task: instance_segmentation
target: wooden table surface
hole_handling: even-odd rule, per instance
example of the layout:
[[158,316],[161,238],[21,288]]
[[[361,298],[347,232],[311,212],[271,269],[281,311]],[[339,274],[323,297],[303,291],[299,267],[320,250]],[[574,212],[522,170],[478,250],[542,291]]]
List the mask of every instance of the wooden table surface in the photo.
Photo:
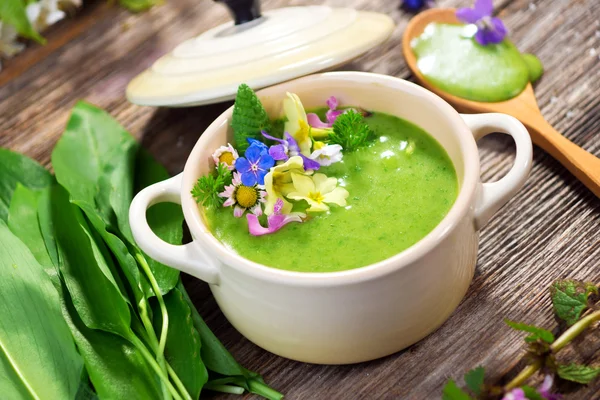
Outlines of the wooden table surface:
[[[272,355],[244,339],[224,318],[205,284],[188,276],[185,282],[199,310],[213,330],[242,364],[263,374],[267,381],[292,399],[440,399],[441,389],[448,377],[460,380],[464,372],[480,364],[486,367],[489,383],[501,383],[522,368],[523,335],[510,330],[502,321],[505,317],[556,329],[546,287],[555,279],[568,277],[600,282],[600,202],[554,160],[536,147],[532,174],[525,186],[482,231],[479,260],[472,285],[458,309],[439,330],[404,351],[376,361],[351,366],[319,366],[295,362]],[[131,105],[124,97],[124,88],[129,80],[178,43],[230,19],[224,7],[207,0],[166,0],[164,5],[137,15],[99,1],[91,2],[75,19],[64,21],[47,32],[47,46],[32,46],[17,58],[6,63],[0,75],[0,146],[11,148],[49,165],[50,152],[65,126],[71,108],[78,99],[85,99],[106,109],[146,146],[174,174],[180,172],[188,155],[200,134],[230,103],[186,109],[161,109]],[[600,0],[498,0],[494,4],[510,30],[510,37],[522,51],[537,53],[547,71],[535,89],[544,116],[565,136],[600,157]],[[303,1],[263,0],[263,9],[318,3],[379,11],[388,14],[398,23],[391,40],[341,69],[369,71],[411,79],[400,50],[400,37],[411,15],[400,10],[398,0],[353,0]],[[492,135],[481,142],[482,179],[497,180],[511,167],[515,147],[508,137]],[[600,334],[597,329],[578,342],[571,354],[584,361],[599,365]],[[600,379],[586,387],[562,385],[568,399],[600,399]],[[438,6],[467,6],[469,1],[447,0],[437,2]]]

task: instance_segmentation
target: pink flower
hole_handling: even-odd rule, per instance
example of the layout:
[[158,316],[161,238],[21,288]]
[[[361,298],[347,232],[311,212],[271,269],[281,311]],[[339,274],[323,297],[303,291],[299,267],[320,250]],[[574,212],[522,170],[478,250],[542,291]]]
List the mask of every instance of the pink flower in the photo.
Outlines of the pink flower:
[[338,100],[332,95],[326,102],[329,109],[326,113],[327,122],[322,122],[317,114],[311,113],[307,114],[307,120],[310,126],[317,128],[331,128],[338,116],[344,112],[344,110],[337,110],[338,104]]
[[235,169],[235,160],[239,157],[237,152],[229,142],[226,146],[222,146],[217,149],[212,155],[213,160],[217,166],[220,163],[224,164],[227,168],[231,171]]
[[261,205],[265,202],[265,197],[266,193],[263,185],[246,186],[242,184],[240,173],[236,171],[233,175],[232,184],[225,187],[225,189],[219,196],[227,199],[223,204],[224,207],[234,206],[234,216],[238,218],[243,216],[244,212],[249,209],[251,213],[257,216],[262,215],[262,209]]
[[282,199],[278,199],[274,206],[274,214],[267,216],[267,227],[263,227],[260,223],[256,214],[247,214],[247,218],[249,230],[249,233],[255,236],[259,236],[276,232],[284,226],[291,222],[303,222],[302,217],[305,215],[301,213],[281,214],[283,203]]

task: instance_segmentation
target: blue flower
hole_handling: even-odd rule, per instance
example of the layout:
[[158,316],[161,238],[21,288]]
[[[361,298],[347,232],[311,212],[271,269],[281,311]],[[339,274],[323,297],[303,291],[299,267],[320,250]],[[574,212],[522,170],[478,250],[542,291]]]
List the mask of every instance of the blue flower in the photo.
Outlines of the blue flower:
[[413,12],[417,12],[423,8],[426,7],[432,7],[433,5],[433,0],[403,0],[402,3],[402,8],[403,8],[408,11]]
[[236,169],[241,175],[241,180],[244,186],[264,185],[264,177],[275,164],[275,160],[268,153],[268,148],[262,143],[257,141],[252,143],[245,152],[245,157],[236,158],[235,165]]
[[259,147],[261,151],[268,151],[268,146],[262,142],[256,139],[251,138],[247,138],[247,140],[251,147],[252,145]]

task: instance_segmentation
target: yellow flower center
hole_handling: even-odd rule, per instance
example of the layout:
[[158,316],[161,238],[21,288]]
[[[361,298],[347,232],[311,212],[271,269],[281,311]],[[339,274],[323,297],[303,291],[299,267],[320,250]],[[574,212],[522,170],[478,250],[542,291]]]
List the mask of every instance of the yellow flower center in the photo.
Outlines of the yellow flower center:
[[320,204],[321,203],[323,202],[324,198],[324,196],[319,192],[309,192],[308,194],[308,198]]
[[255,205],[258,201],[258,193],[256,189],[252,187],[241,185],[236,191],[236,200],[239,205],[244,208],[250,208]]
[[224,163],[231,166],[234,162],[234,158],[232,153],[230,152],[223,152],[219,157],[219,161],[220,163]]
[[304,142],[309,137],[309,133],[310,129],[308,125],[305,121],[301,120],[298,120],[300,128],[295,138],[298,143],[299,144]]

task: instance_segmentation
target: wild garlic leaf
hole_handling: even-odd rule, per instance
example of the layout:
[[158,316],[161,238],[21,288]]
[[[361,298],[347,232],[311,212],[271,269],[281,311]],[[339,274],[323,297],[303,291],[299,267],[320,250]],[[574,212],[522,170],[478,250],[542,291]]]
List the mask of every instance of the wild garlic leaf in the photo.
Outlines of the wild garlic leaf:
[[260,100],[249,86],[245,84],[241,84],[238,88],[232,116],[231,127],[234,133],[234,140],[237,150],[242,154],[248,146],[247,138],[262,140],[261,129],[271,133],[271,122]]
[[328,139],[331,144],[337,144],[341,145],[344,151],[351,152],[367,144],[373,136],[372,132],[368,125],[364,121],[364,117],[359,113],[351,109],[338,116],[333,126],[333,132],[329,134]]
[[10,231],[4,221],[0,221],[0,391],[2,399],[73,399],[76,393],[83,364],[73,342],[70,332],[61,315],[59,297],[49,277],[36,260],[29,249]]
[[525,338],[525,341],[529,343],[534,342],[538,340],[548,343],[552,343],[555,339],[553,333],[545,329],[532,325],[517,322],[505,319],[505,323],[512,328],[516,330],[527,332],[532,334]]
[[598,294],[598,287],[591,283],[574,280],[556,280],[550,288],[550,292],[554,310],[557,317],[563,320],[569,325],[573,325],[580,317],[582,312],[588,308],[588,297],[593,294]]
[[588,384],[593,381],[596,377],[600,376],[600,367],[596,367],[583,365],[579,364],[572,363],[564,366],[563,364],[557,366],[557,374],[563,379],[582,384]]
[[520,388],[523,390],[523,391],[527,400],[546,400],[546,398],[541,395],[536,389],[530,386],[524,386]]
[[42,196],[42,192],[29,189],[23,186],[19,183],[14,191],[10,206],[8,220],[8,227],[30,250],[40,265],[46,268],[54,268],[54,263],[49,254],[44,241],[38,220],[38,205]]
[[[192,321],[190,308],[179,289],[175,288],[163,297],[168,312],[169,324],[165,353],[166,358],[170,365],[178,376],[193,399],[198,399],[201,389],[208,379],[208,372],[201,358],[201,339]],[[158,336],[161,330],[162,318],[158,302],[153,303],[154,326],[155,330]]]
[[454,382],[451,378],[446,384],[443,389],[442,400],[472,400],[472,397],[463,390],[456,385],[455,380]]
[[88,374],[96,392],[100,399],[162,399],[162,392],[154,371],[150,368],[138,350],[126,340],[119,336],[105,331],[88,328],[81,319],[73,304],[73,300],[63,282],[61,288],[61,301],[63,317],[70,329],[80,354],[83,358]]
[[105,243],[96,243],[89,227],[80,209],[69,202],[68,194],[61,186],[56,186],[52,193],[52,220],[59,222],[54,224],[56,238],[60,259],[60,271],[73,301],[74,306],[85,325],[92,329],[99,329],[116,334],[126,338],[131,336],[130,322],[131,318],[128,304],[120,291],[117,283],[99,247]]
[[9,207],[14,191],[18,183],[29,189],[36,190],[41,190],[48,187],[53,183],[54,179],[49,171],[35,161],[21,154],[13,152],[7,149],[0,148],[0,220],[7,221]]
[[32,39],[40,43],[45,43],[44,39],[32,26],[27,16],[26,9],[26,3],[21,0],[2,0],[0,3],[0,22],[13,26],[20,35],[27,38]]
[[[149,208],[147,212],[147,219],[150,226],[154,233],[163,240],[171,244],[179,245],[182,243],[183,231],[183,213],[180,205],[171,203],[159,203]],[[154,158],[149,152],[142,148],[140,148],[136,157],[135,168],[134,190],[136,193],[140,190],[153,184],[171,178],[166,169],[159,163]],[[163,264],[147,256],[145,256],[151,271],[155,278],[162,294],[166,294],[177,284],[179,277],[179,271]],[[154,296],[154,291],[148,290],[147,297]]]
[[479,367],[473,369],[467,372],[464,377],[465,382],[467,386],[476,396],[480,395],[483,389],[484,381],[484,377],[485,371],[483,367],[479,366]]

